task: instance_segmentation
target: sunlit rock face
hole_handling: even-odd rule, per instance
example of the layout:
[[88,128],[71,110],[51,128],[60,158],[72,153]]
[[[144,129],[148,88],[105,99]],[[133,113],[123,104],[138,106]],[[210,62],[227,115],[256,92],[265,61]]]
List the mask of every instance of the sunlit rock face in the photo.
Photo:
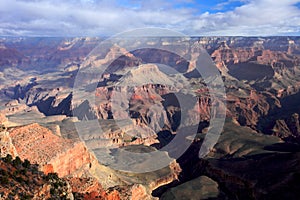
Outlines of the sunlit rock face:
[[11,138],[16,151],[21,159],[27,159],[33,163],[39,164],[42,171],[44,171],[46,174],[54,172],[58,173],[58,175],[62,177],[74,173],[79,169],[87,165],[88,166],[91,161],[90,154],[84,144],[79,142],[75,142],[71,140],[65,139],[53,134],[50,130],[41,126],[37,124],[33,124],[25,126],[12,129],[9,134]]

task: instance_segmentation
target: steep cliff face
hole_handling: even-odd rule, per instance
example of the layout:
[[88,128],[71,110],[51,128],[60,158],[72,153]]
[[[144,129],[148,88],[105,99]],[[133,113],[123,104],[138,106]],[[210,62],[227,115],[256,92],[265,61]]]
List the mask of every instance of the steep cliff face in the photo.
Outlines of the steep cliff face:
[[[56,172],[62,177],[72,174],[76,174],[77,170],[84,169],[88,169],[90,165],[91,161],[90,154],[89,152],[83,143],[79,142],[80,143],[75,143],[72,148],[71,148],[51,159],[48,163],[49,166],[50,164],[53,168],[53,172]],[[79,172],[80,176],[82,172]]]
[[214,50],[211,54],[212,57],[216,63],[217,67],[222,71],[225,72],[229,71],[228,70],[227,66],[230,64],[235,64],[242,63],[247,61],[255,55],[255,50],[253,49],[244,49],[242,48],[232,49],[225,43],[227,42],[222,42],[219,47]]
[[254,128],[252,129],[257,129],[257,125],[261,117],[267,116],[271,109],[281,107],[280,101],[273,95],[269,93],[261,93],[254,90],[249,90],[251,91],[246,91],[246,95],[239,97],[234,96],[232,93],[228,93],[227,100],[227,104],[229,116],[231,116],[237,120],[242,126],[248,126]]
[[12,142],[15,147],[17,152],[21,159],[27,159],[33,163],[39,164],[42,170],[46,173],[54,172],[58,173],[62,177],[74,173],[78,170],[82,168],[88,167],[91,161],[90,158],[90,154],[84,144],[80,142],[76,142],[71,140],[65,139],[53,134],[51,131],[37,124],[33,124],[25,126],[14,128],[9,131]]
[[287,141],[299,143],[299,119],[297,111],[300,108],[298,103],[300,96],[300,92],[296,92],[293,94],[287,95],[279,99],[280,103],[280,107],[274,107],[270,109],[268,113],[265,117],[261,117],[258,124],[259,130],[265,133],[275,135]]
[[7,114],[13,114],[25,110],[27,106],[31,107],[36,106],[40,112],[48,116],[51,115],[56,115],[61,114],[69,116],[71,115],[71,102],[72,96],[71,91],[64,87],[48,88],[35,82],[23,82],[25,83],[15,85],[15,86],[4,90],[5,95],[12,99],[16,99],[11,101],[6,104],[6,109],[3,111]]
[[[271,42],[265,39],[254,41],[248,40],[249,44],[237,45],[237,40],[228,41],[228,39],[222,42],[216,42],[212,44],[213,48],[211,55],[219,70],[223,72],[224,75],[228,74],[240,80],[257,81],[264,79],[264,82],[268,82],[273,85],[273,89],[277,90],[284,89],[284,84],[287,88],[287,81],[293,86],[293,78],[292,77],[300,63],[299,57],[290,55],[291,51],[286,50],[291,46],[289,41],[283,38],[278,42],[282,43],[283,49],[275,49],[271,46],[269,46]],[[260,83],[254,83],[255,88],[267,90],[266,83],[259,87]],[[258,70],[261,73],[257,73]]]
[[167,176],[162,177],[157,180],[154,180],[149,186],[150,191],[152,191],[161,186],[166,185],[174,181],[178,180],[180,173],[182,170],[179,164],[175,161],[169,164],[170,172]]

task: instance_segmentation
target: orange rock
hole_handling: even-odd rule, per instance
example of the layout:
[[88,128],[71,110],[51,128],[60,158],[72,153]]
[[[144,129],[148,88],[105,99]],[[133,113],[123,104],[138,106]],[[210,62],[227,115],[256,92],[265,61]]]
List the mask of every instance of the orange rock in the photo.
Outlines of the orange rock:
[[147,199],[148,195],[146,191],[145,187],[144,187],[141,185],[134,185],[132,188],[131,193],[132,191],[132,196],[131,200],[136,200]]
[[56,172],[61,177],[71,174],[77,170],[90,163],[90,156],[89,152],[83,143],[74,141],[69,139],[65,139],[59,136],[55,135],[48,129],[37,124],[33,124],[15,128],[10,131],[10,136],[18,154],[22,160],[27,159],[32,163],[36,163],[40,165],[41,169],[46,173],[52,172]]
[[53,166],[51,164],[47,164],[42,167],[42,171],[47,175],[47,174],[55,172],[54,171]]
[[109,194],[108,193],[107,200],[120,200],[120,196],[118,191],[114,190],[114,191]]

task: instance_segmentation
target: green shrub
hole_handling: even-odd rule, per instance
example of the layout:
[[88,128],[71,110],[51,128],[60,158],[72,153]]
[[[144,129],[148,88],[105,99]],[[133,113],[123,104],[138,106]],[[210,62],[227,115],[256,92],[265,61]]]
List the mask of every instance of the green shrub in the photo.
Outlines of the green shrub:
[[1,186],[2,185],[7,185],[9,182],[8,176],[2,176],[0,179]]
[[29,160],[25,159],[23,163],[22,164],[23,167],[28,169],[29,167],[30,169],[31,164]]
[[12,165],[17,168],[19,168],[22,164],[22,162],[19,156],[18,156],[12,161]]
[[31,196],[27,194],[22,194],[20,198],[22,200],[28,200],[32,199],[32,196]]
[[58,174],[56,173],[49,173],[46,177],[46,179],[47,181],[52,180],[59,180]]
[[16,181],[20,183],[23,183],[24,179],[20,176],[18,176],[17,178],[16,176]]
[[12,156],[9,154],[8,153],[4,159],[3,158],[4,162],[5,162],[10,164],[12,161]]
[[55,189],[53,188],[50,189],[50,194],[53,195],[55,195]]

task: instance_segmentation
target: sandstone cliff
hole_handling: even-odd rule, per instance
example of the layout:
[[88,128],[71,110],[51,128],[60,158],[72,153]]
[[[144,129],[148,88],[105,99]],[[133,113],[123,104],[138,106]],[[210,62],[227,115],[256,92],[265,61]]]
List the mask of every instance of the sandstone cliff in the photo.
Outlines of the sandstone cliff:
[[57,172],[61,177],[72,174],[77,170],[89,165],[91,161],[90,155],[86,147],[82,143],[73,141],[68,139],[64,139],[54,134],[49,130],[37,124],[32,124],[27,126],[12,128],[9,135],[12,139],[12,142],[15,147],[17,152],[21,159],[27,159],[34,163],[40,164],[41,168],[46,174],[52,172]]

